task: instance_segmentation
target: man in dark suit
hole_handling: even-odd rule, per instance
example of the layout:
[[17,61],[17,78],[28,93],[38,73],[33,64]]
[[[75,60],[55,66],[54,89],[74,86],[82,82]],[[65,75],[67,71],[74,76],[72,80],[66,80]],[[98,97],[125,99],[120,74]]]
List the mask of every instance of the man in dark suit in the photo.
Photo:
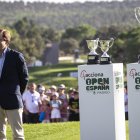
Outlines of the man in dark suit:
[[23,108],[22,95],[26,87],[28,80],[28,72],[24,57],[23,56],[20,52],[15,51],[9,48],[9,45],[11,38],[10,32],[8,30],[0,29],[0,140],[5,140],[6,138],[6,125],[7,119],[11,126],[13,134],[13,139],[16,140],[24,140],[24,133],[22,125],[22,116]]

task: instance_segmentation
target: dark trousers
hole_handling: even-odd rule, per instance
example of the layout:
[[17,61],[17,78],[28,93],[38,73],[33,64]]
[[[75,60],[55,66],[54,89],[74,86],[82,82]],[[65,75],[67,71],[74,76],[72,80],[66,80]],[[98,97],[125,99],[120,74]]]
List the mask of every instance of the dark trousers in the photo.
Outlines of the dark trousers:
[[37,113],[30,113],[29,111],[28,117],[29,123],[39,123],[39,114]]
[[125,120],[128,120],[128,112],[125,112]]
[[79,121],[79,113],[72,112],[70,111],[69,117],[69,121]]

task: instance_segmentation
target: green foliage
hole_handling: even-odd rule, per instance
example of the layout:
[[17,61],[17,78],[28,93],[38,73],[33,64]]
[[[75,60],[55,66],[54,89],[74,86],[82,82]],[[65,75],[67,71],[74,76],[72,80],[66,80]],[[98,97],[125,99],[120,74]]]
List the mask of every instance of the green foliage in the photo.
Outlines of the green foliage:
[[[86,54],[90,51],[87,46],[86,39],[95,39],[99,37],[101,39],[108,39],[112,37],[116,40],[115,41],[113,47],[109,49],[108,54],[111,55],[113,62],[119,62],[128,63],[137,61],[137,57],[140,53],[139,44],[140,46],[140,28],[136,28],[136,18],[134,21],[134,11],[132,11],[140,2],[136,1],[132,4],[130,1],[129,3],[125,2],[103,2],[99,3],[85,2],[84,4],[80,3],[67,4],[61,5],[63,4],[38,3],[29,3],[25,6],[23,2],[16,2],[12,3],[0,2],[0,16],[1,18],[0,23],[2,22],[1,26],[8,28],[12,33],[12,39],[10,47],[19,51],[23,53],[28,63],[29,63],[38,59],[43,60],[44,53],[46,48],[46,43],[56,42],[59,43],[60,47],[61,54],[66,55],[68,54],[73,55],[75,49],[79,49],[80,55]],[[101,50],[98,48],[96,53],[102,54]],[[129,20],[133,21],[130,26]],[[4,7],[11,7],[7,8]],[[57,30],[62,29],[64,30]]]
[[[100,28],[102,29],[96,31],[95,29],[90,26],[86,25],[83,25],[76,28],[70,28],[64,32],[60,43],[60,49],[65,55],[69,54],[73,55],[75,49],[80,49],[80,55],[82,51],[84,48],[84,53],[90,52],[87,46],[86,39],[91,39],[99,37],[101,39],[110,39],[111,37],[115,38],[113,47],[111,47],[108,53],[112,56],[112,61],[115,62],[124,62],[122,63],[136,62],[137,60],[137,55],[139,55],[140,54],[140,50],[138,46],[140,45],[140,28],[136,28],[124,29],[124,30],[120,27],[113,26],[106,28],[108,27]],[[51,41],[58,41],[59,43],[61,36],[62,32],[56,31],[51,30],[53,29],[46,29],[39,27],[36,26],[33,22],[28,20],[24,18],[21,20],[14,24],[15,29],[10,28],[10,29],[12,33],[12,37],[11,48],[21,51],[24,55],[27,61],[27,62],[34,61],[37,59],[42,59],[45,47],[45,42],[46,44],[48,40]],[[98,47],[97,51],[100,55],[102,53],[100,49]],[[76,38],[71,38],[74,37]]]
[[93,27],[87,24],[85,24],[72,28],[67,28],[62,37],[63,38],[75,38],[75,39],[80,41],[85,38],[89,37],[93,37],[95,35],[96,31]]
[[88,24],[96,28],[100,28],[104,26],[108,26],[113,25],[122,26],[126,27],[128,25],[136,25],[136,21],[134,18],[134,11],[133,9],[139,5],[140,5],[140,1],[133,1],[135,0],[128,2],[122,2],[114,1],[110,2],[93,2],[77,3],[77,2],[69,4],[70,3],[63,4],[59,4],[43,2],[33,2],[35,3],[28,2],[25,6],[23,2],[24,1],[8,2],[0,2],[0,25],[11,25],[17,20],[19,20],[25,17],[32,20],[37,24],[40,26],[47,27],[59,30],[62,29],[79,26],[81,24]]
[[[75,49],[79,49],[81,52],[81,50],[80,46],[84,47],[85,46],[85,42],[84,42],[86,38],[91,38],[91,39],[95,36],[96,32],[96,30],[91,26],[87,24],[83,24],[76,27],[72,28],[70,28],[66,29],[62,36],[62,40],[60,44],[60,49],[62,49],[65,53],[69,53],[71,54],[73,53]],[[68,49],[71,48],[73,49]]]
[[[45,43],[42,37],[41,36],[41,28],[37,27],[33,22],[33,21],[26,19],[28,18],[24,18],[18,21],[13,25],[18,34],[19,35],[14,34],[17,35],[13,38],[16,40],[13,40],[13,44],[18,45],[14,47],[20,51],[23,52],[25,56],[28,61],[31,61],[32,56],[33,57],[37,58],[41,58],[41,56],[43,53],[45,45]],[[20,44],[17,43],[19,42]]]
[[126,55],[127,59],[127,62],[136,62],[139,60],[137,59],[139,54],[140,54],[140,28],[136,28],[134,29],[129,31],[127,37],[126,43],[127,47],[126,50],[128,51]]
[[74,50],[79,48],[79,46],[78,41],[73,38],[68,38],[70,39],[63,39],[60,43],[60,50],[62,50],[66,55],[69,54],[73,54]]
[[47,44],[49,41],[52,42],[59,42],[61,38],[62,32],[55,30],[51,28],[46,28],[48,29],[44,29],[43,32],[42,36],[45,40]]
[[[116,50],[116,51],[118,55],[119,56],[115,56],[118,57],[120,59],[122,59],[122,63],[123,61],[126,65],[126,63],[130,63],[137,62],[138,60],[137,58],[140,53],[140,28],[134,28],[127,31],[128,32],[123,32],[118,36],[118,40],[116,41],[116,45],[118,46]],[[114,55],[115,53],[114,49],[113,51],[112,51]]]

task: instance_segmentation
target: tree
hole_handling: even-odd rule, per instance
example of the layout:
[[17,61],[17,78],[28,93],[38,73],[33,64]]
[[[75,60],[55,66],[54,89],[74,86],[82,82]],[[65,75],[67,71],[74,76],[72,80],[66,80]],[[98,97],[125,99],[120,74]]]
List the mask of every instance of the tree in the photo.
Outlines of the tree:
[[138,60],[138,58],[137,58],[140,53],[140,46],[139,48],[140,44],[140,27],[136,28],[135,28],[129,31],[127,34],[126,39],[127,37],[126,44],[127,48],[126,46],[127,55],[126,53],[127,62],[131,62],[131,63],[139,61]]
[[33,22],[33,21],[26,19],[28,18],[23,18],[23,19],[18,21],[13,25],[16,31],[15,35],[14,33],[13,47],[22,52],[23,52],[27,60],[30,61],[32,57],[34,57],[38,59],[41,59],[42,57],[43,52],[45,48],[45,41],[44,41],[45,39],[41,36],[42,31],[40,27],[36,26]]
[[64,38],[73,38],[79,41],[80,41],[84,38],[92,36],[92,37],[96,34],[96,30],[91,26],[87,24],[82,24],[84,25],[77,26],[79,27],[71,28],[66,29],[66,30],[62,36],[62,40]]
[[50,42],[59,42],[61,37],[61,34],[63,34],[59,31],[57,31],[51,28],[47,28],[46,30],[45,28],[42,35],[46,42],[46,44],[48,39]]
[[79,48],[79,46],[78,41],[72,38],[68,38],[70,39],[65,39],[60,42],[60,50],[63,51],[66,55],[69,54],[73,54],[74,50]]

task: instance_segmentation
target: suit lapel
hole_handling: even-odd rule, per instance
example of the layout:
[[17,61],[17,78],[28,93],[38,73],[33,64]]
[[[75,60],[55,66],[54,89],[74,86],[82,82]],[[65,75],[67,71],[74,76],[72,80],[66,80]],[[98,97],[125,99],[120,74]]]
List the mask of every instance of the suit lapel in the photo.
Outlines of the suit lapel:
[[11,49],[9,48],[7,48],[7,49],[4,62],[1,75],[1,80],[4,74],[6,69],[6,65],[8,64],[8,59],[9,53]]

